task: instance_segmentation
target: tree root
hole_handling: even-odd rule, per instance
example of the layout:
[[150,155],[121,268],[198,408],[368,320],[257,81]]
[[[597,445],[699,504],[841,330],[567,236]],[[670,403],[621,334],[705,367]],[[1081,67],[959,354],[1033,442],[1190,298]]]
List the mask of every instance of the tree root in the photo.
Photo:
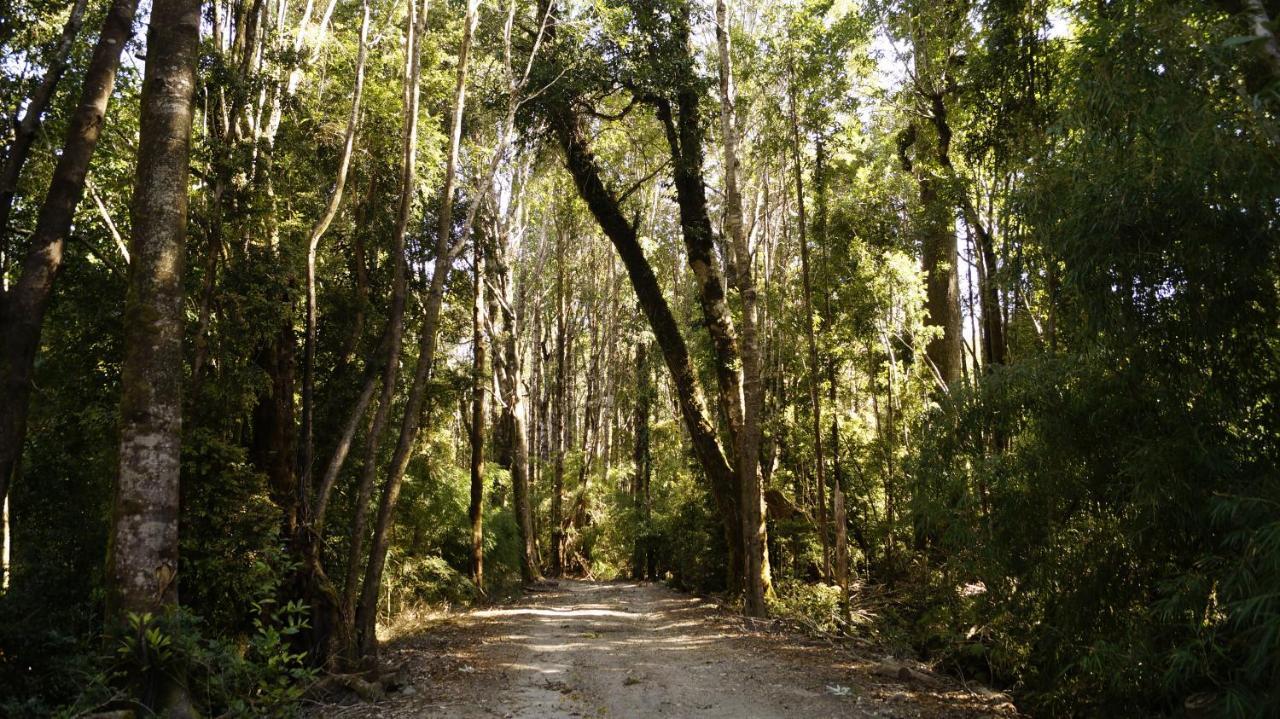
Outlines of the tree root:
[[362,701],[372,703],[385,699],[388,695],[409,685],[407,667],[406,663],[389,667],[379,667],[362,672],[329,674],[322,677],[308,688],[306,695],[309,699],[320,701],[333,701],[354,697]]

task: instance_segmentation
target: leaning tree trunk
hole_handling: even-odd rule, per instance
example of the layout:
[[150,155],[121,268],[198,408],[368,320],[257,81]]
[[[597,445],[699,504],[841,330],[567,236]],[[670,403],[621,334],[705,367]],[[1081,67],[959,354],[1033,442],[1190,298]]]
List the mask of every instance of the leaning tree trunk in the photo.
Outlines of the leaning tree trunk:
[[[363,658],[365,641],[361,634],[362,622],[356,614],[356,600],[360,592],[360,568],[363,557],[368,505],[372,495],[381,440],[390,416],[396,386],[403,333],[403,321],[406,297],[406,264],[405,249],[415,190],[417,137],[420,77],[420,40],[425,20],[419,13],[417,0],[407,0],[406,45],[402,101],[405,126],[402,141],[401,190],[390,261],[393,265],[393,285],[387,337],[387,355],[382,370],[380,397],[369,429],[357,491],[342,601],[342,615],[347,622],[342,652],[349,663],[356,664]],[[371,610],[376,615],[376,594],[375,605]],[[370,640],[376,647],[376,637]]]
[[16,283],[7,293],[0,289],[0,505],[4,500],[21,456],[29,410],[35,357],[38,351],[43,320],[51,299],[54,282],[62,264],[65,241],[84,190],[89,164],[99,139],[123,49],[132,34],[137,0],[114,0],[108,11],[83,82],[80,100],[70,120],[64,142]]
[[370,9],[366,0],[363,9],[355,74],[352,104],[338,165],[337,175],[326,206],[309,233],[306,272],[306,305],[302,399],[302,454],[300,460],[300,486],[304,509],[309,511],[314,455],[314,412],[315,358],[317,339],[316,261],[320,242],[336,215],[341,204],[355,143],[364,81],[364,70],[367,57],[367,42],[370,17]]
[[[177,593],[183,315],[181,278],[184,264],[187,215],[187,186],[201,14],[200,0],[156,0],[152,8],[147,64],[141,99],[139,148],[132,214],[132,264],[125,310],[125,354],[122,367],[121,444],[107,576],[107,620],[115,632],[127,626],[131,615],[162,612],[177,606]],[[154,678],[154,686],[144,687],[143,701],[164,716],[194,716],[183,680],[165,672]]]
[[[355,623],[360,658],[367,663],[376,661],[377,651],[376,625],[377,601],[390,540],[390,531],[401,486],[418,432],[430,369],[434,360],[436,344],[436,330],[445,292],[445,284],[458,248],[450,246],[450,231],[453,225],[453,195],[458,163],[463,114],[465,108],[469,50],[475,28],[478,0],[468,0],[458,59],[458,74],[451,120],[449,150],[436,229],[435,262],[423,310],[416,367],[403,415],[398,442],[394,451],[381,498]],[[414,108],[417,108],[417,60],[415,56]],[[473,213],[468,216],[464,239],[474,218]],[[421,14],[425,22],[425,0]],[[409,210],[405,206],[405,220]]]
[[615,248],[627,271],[641,308],[656,338],[674,385],[681,414],[695,453],[708,481],[723,523],[732,571],[741,566],[741,523],[738,505],[736,474],[725,455],[708,415],[702,391],[683,336],[640,244],[634,227],[622,212],[618,199],[602,180],[600,167],[592,151],[582,118],[569,99],[548,105],[549,124],[565,155],[568,168],[580,195]]
[[58,41],[49,54],[48,66],[41,83],[28,100],[15,130],[14,137],[7,150],[0,171],[0,250],[7,251],[9,220],[22,169],[29,155],[30,149],[39,131],[44,115],[67,68],[73,43],[81,28],[83,15],[87,0],[75,0]]

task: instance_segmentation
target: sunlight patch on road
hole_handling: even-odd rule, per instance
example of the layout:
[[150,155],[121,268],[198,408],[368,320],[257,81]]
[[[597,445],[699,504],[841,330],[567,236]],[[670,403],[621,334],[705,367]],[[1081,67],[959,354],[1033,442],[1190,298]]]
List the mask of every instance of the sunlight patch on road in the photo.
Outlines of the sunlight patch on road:
[[562,619],[581,617],[583,618],[604,617],[632,619],[647,618],[648,614],[643,614],[605,609],[581,609],[577,608],[557,609],[544,609],[518,608],[516,609],[498,609],[475,612],[476,616],[491,618],[528,616]]

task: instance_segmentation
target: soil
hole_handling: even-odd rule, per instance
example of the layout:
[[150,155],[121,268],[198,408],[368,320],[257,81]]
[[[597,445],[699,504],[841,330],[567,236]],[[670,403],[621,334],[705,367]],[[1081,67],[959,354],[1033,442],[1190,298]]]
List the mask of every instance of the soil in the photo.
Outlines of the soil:
[[311,715],[331,719],[422,717],[492,718],[639,717],[777,718],[850,717],[1018,717],[1007,696],[932,673],[921,665],[867,655],[779,629],[774,622],[750,622],[708,601],[653,584],[629,582],[606,583],[562,580],[529,593],[512,604],[460,613],[392,641],[382,651],[384,663],[405,665],[406,685],[381,702],[315,706]]

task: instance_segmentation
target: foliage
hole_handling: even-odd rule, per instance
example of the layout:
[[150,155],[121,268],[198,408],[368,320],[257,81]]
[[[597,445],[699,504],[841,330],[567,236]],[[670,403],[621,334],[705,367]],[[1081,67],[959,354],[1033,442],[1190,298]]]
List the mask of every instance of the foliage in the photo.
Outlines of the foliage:
[[[1280,715],[1280,205],[1280,76],[1251,12],[1280,15],[1280,3],[1230,0],[745,0],[729,2],[740,182],[751,245],[765,398],[760,463],[768,500],[773,613],[817,631],[902,643],[941,668],[1006,688],[1036,716]],[[217,716],[289,716],[316,670],[312,631],[327,632],[321,599],[342,590],[354,538],[371,535],[421,347],[434,342],[424,409],[394,517],[376,613],[384,624],[405,610],[499,599],[520,590],[521,553],[505,392],[488,381],[482,512],[486,594],[472,582],[469,456],[473,292],[488,304],[489,379],[509,332],[526,427],[533,528],[546,573],[554,530],[565,530],[567,568],[608,579],[648,574],[687,591],[735,593],[724,521],[692,446],[663,350],[634,300],[635,266],[623,266],[565,169],[556,124],[573,115],[675,321],[725,458],[736,461],[707,314],[706,277],[691,271],[671,149],[701,143],[690,193],[704,193],[729,314],[740,329],[743,304],[726,238],[719,57],[709,2],[593,0],[563,3],[541,36],[543,3],[482,4],[469,72],[451,235],[474,208],[476,246],[505,244],[504,269],[475,283],[470,246],[445,270],[445,299],[434,337],[423,333],[452,115],[464,13],[456,1],[424,18],[420,112],[406,257],[392,257],[400,189],[405,3],[372,2],[372,46],[346,196],[316,252],[318,327],[310,384],[305,350],[306,238],[328,201],[352,103],[359,4],[338,3],[323,47],[290,46],[305,4],[283,6],[283,25],[243,36],[245,12],[209,13],[201,52],[188,244],[178,608],[134,618],[103,655],[103,565],[113,504],[127,263],[111,227],[128,239],[143,47],[129,47],[42,331],[23,457],[11,491],[12,583],[0,596],[0,713],[35,716],[97,708],[166,674],[185,675],[200,709]],[[91,2],[0,234],[0,302],[15,285],[106,5]],[[7,157],[21,113],[41,80],[70,3],[0,0],[0,141]],[[949,272],[957,279],[942,301],[960,315],[961,379],[942,386],[928,347],[947,337],[928,287]],[[383,438],[368,437],[373,408],[349,417],[363,387],[388,361],[399,364]],[[355,428],[322,528],[310,526],[314,490],[351,419]],[[408,271],[402,350],[388,359],[383,350],[396,267]],[[537,43],[512,145],[499,148],[509,86]],[[301,416],[305,385],[314,392],[314,457],[305,468]],[[699,114],[669,138],[660,114],[695,99]],[[955,257],[926,265],[925,242],[939,237]],[[835,489],[845,501],[844,546],[833,526]],[[847,596],[832,564],[841,554],[850,560]],[[373,474],[366,505],[356,483]]]

